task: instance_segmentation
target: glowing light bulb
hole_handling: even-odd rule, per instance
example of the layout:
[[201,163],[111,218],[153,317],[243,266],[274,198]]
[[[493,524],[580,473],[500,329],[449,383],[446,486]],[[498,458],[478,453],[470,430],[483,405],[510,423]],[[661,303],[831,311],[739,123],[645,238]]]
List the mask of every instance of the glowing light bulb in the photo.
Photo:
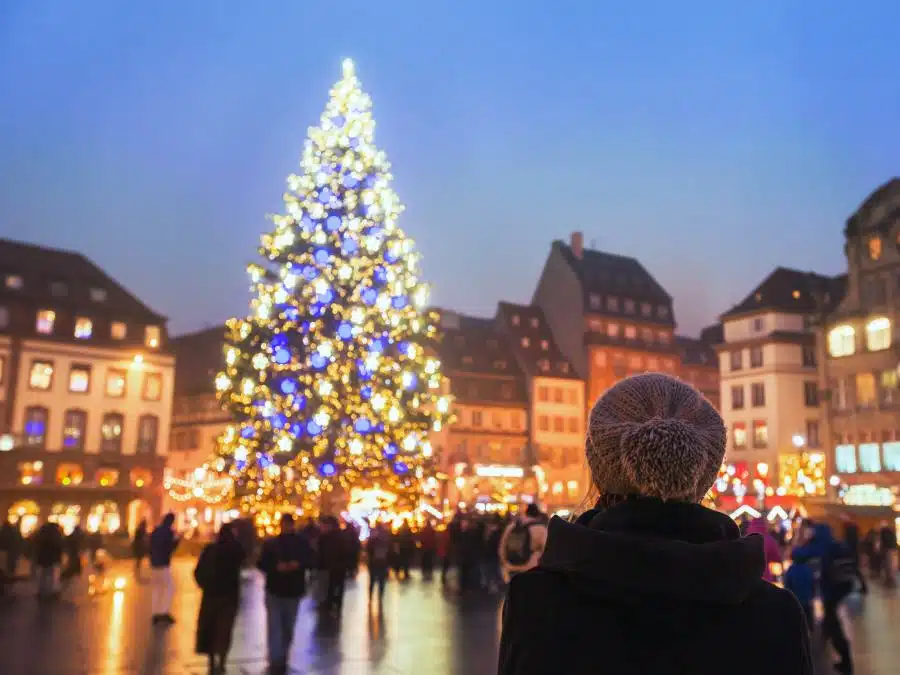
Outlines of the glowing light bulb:
[[388,413],[388,420],[393,423],[395,423],[400,420],[401,415],[400,410],[396,407],[392,407]]
[[380,359],[378,354],[374,353],[369,353],[365,360],[365,367],[370,371],[375,371],[378,367]]
[[234,457],[236,461],[246,461],[248,454],[248,450],[246,446],[241,445],[236,448],[234,452]]
[[414,292],[413,298],[415,305],[419,308],[423,308],[428,304],[429,296],[429,292],[427,287],[421,286]]
[[318,392],[322,397],[327,396],[333,392],[333,386],[330,381],[326,380],[320,380],[318,384]]
[[414,374],[408,371],[402,372],[401,380],[403,388],[408,388],[412,386],[414,379]]
[[265,355],[261,353],[257,353],[252,359],[252,363],[253,367],[257,370],[263,370],[267,367],[268,363],[268,359]]
[[366,315],[365,310],[360,307],[354,307],[350,313],[350,319],[352,323],[357,324],[361,324],[364,320]]
[[279,450],[286,452],[291,450],[293,446],[293,440],[288,436],[281,436],[278,441],[278,446]]
[[377,394],[372,397],[371,401],[371,405],[373,410],[378,411],[382,410],[385,405],[385,398],[381,394]]
[[231,379],[224,373],[219,373],[216,378],[215,383],[216,389],[219,391],[223,391],[228,389],[231,385]]
[[418,439],[415,434],[409,434],[403,439],[402,444],[404,450],[409,451],[414,450]]
[[229,365],[233,365],[237,361],[238,355],[238,351],[234,348],[228,348],[226,355],[226,363]]
[[429,441],[425,441],[422,445],[422,453],[424,457],[431,457],[433,453],[432,445]]
[[449,400],[445,397],[440,397],[437,402],[437,408],[440,413],[444,414],[448,412],[449,408]]
[[313,419],[318,426],[324,429],[328,424],[330,420],[330,417],[327,412],[323,411],[319,411],[314,415]]
[[329,289],[329,285],[325,280],[320,277],[314,282],[313,287],[317,295],[321,295],[325,294]]
[[249,378],[244,378],[242,381],[242,392],[246,397],[252,394],[255,388],[255,384],[253,380]]
[[363,442],[359,439],[355,438],[349,442],[349,447],[350,453],[354,455],[358,455],[362,453],[364,446]]
[[323,341],[318,347],[317,350],[320,355],[326,358],[330,358],[333,353],[333,347],[331,343],[327,341]]

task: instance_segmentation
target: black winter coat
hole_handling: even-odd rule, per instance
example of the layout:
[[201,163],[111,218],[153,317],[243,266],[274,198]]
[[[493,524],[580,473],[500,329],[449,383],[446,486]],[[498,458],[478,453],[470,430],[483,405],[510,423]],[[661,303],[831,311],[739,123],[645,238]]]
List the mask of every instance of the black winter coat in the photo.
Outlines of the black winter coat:
[[547,544],[539,567],[513,578],[506,601],[499,667],[499,675],[714,675],[813,675],[806,624],[795,597],[761,579],[765,565],[762,538],[755,534],[743,539],[730,517],[697,505],[644,499],[628,501],[604,511],[589,511],[575,525],[554,517],[549,526]]

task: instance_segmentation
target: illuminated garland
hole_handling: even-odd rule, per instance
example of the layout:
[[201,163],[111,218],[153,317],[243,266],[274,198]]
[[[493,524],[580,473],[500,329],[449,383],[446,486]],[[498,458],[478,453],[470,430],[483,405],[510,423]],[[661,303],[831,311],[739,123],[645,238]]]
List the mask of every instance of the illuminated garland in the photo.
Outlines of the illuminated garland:
[[419,255],[396,222],[403,208],[390,186],[392,178],[386,155],[375,147],[370,98],[361,91],[352,62],[344,61],[342,78],[334,87],[319,126],[310,128],[302,159],[302,174],[289,176],[284,215],[274,215],[275,231],[262,237],[263,264],[248,268],[255,294],[248,318],[228,321],[224,351],[225,369],[214,379],[220,401],[237,422],[221,438],[221,453],[228,461],[243,510],[280,508],[301,501],[304,508],[335,487],[381,484],[407,503],[416,504],[422,481],[432,472],[430,433],[449,421],[450,401],[439,361],[432,357],[438,340],[438,316],[426,310],[430,292],[418,277]]
[[208,504],[219,504],[231,497],[234,485],[232,477],[219,477],[202,468],[195,471],[189,479],[182,479],[169,477],[165,479],[164,486],[171,498],[176,501],[182,503],[194,500],[202,501]]

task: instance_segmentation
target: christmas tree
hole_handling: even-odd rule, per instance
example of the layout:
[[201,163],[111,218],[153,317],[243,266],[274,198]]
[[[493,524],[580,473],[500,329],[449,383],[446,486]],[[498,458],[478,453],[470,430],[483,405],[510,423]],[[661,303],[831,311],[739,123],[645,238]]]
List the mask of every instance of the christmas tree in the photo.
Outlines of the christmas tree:
[[248,317],[227,322],[224,368],[215,379],[220,401],[236,420],[222,437],[221,452],[228,460],[244,510],[272,509],[306,498],[307,505],[335,487],[376,487],[394,492],[409,507],[417,502],[422,478],[429,474],[432,450],[428,437],[445,423],[450,403],[435,351],[438,316],[427,310],[428,288],[418,278],[419,253],[396,223],[403,208],[391,186],[390,166],[384,153],[375,148],[370,98],[362,92],[351,61],[344,61],[342,78],[333,88],[318,127],[310,127],[302,158],[302,173],[288,177],[284,214],[273,216],[274,230],[263,236],[260,252],[265,261],[248,267],[254,293]]

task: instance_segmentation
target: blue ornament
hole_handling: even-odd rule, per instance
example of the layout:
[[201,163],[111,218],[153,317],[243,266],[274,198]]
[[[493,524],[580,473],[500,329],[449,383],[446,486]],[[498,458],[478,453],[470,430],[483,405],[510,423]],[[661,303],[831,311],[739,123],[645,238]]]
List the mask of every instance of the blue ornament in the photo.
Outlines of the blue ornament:
[[333,232],[337,230],[341,227],[342,220],[341,220],[340,216],[334,215],[330,215],[326,221],[326,228],[329,232]]
[[307,321],[306,321],[301,324],[299,328],[301,333],[307,333],[310,331],[311,327],[311,323]]
[[360,389],[360,394],[363,399],[367,399],[371,398],[373,392],[370,386],[365,386]]
[[392,298],[392,305],[397,309],[402,309],[408,305],[408,301],[406,296],[396,296]]
[[356,137],[351,137],[349,140],[349,147],[353,149],[357,148],[359,144],[359,139]]
[[318,275],[318,272],[315,267],[309,265],[305,265],[301,271],[302,276],[307,280],[310,281],[314,280]]
[[293,404],[293,408],[296,410],[301,410],[305,409],[307,401],[305,397],[300,395],[294,397]]
[[279,347],[281,348],[276,349],[274,356],[274,361],[278,364],[283,365],[288,363],[291,359],[291,354],[290,350],[283,347]]
[[316,299],[318,303],[325,304],[329,304],[333,301],[334,297],[334,293],[330,288],[323,293],[317,295]]
[[389,248],[385,254],[385,260],[390,263],[396,262],[400,258]]
[[343,178],[343,184],[345,188],[352,189],[356,187],[359,183],[358,179],[351,174],[346,174]]
[[377,178],[374,174],[368,174],[363,180],[364,187],[371,189],[375,185]]
[[384,341],[381,339],[375,339],[370,342],[369,348],[371,352],[378,354],[383,353],[384,349]]
[[310,420],[307,424],[306,429],[311,436],[315,436],[321,433],[322,429],[314,420]]
[[370,431],[372,427],[371,422],[366,418],[359,418],[354,425],[355,430],[359,433],[366,433]]
[[294,423],[290,425],[290,431],[293,436],[298,437],[303,434],[303,429],[302,425],[298,422],[294,422]]
[[310,231],[315,228],[315,223],[311,217],[307,214],[303,214],[305,215],[301,218],[300,225],[301,229],[305,231]]
[[330,254],[327,249],[317,249],[314,255],[314,258],[318,264],[327,264],[330,258]]
[[345,117],[341,115],[337,115],[331,118],[332,124],[336,127],[343,127],[346,121]]
[[271,459],[266,455],[259,455],[258,463],[263,469],[272,463]]
[[335,474],[335,466],[331,463],[324,463],[320,468],[320,473],[324,476],[329,477]]
[[384,450],[384,455],[389,458],[395,456],[398,451],[396,444],[388,444]]
[[328,187],[324,187],[319,193],[318,200],[322,203],[328,203],[334,195],[332,191]]
[[297,389],[298,385],[296,381],[291,379],[286,379],[281,381],[280,388],[283,394],[288,395],[295,393]]
[[373,288],[365,288],[361,293],[361,298],[364,303],[368,305],[372,305],[376,302],[377,298],[377,291]]
[[250,439],[254,437],[255,431],[253,427],[248,426],[244,426],[241,430],[241,437],[245,439]]
[[280,347],[286,347],[288,344],[288,339],[282,332],[272,337],[270,344],[273,349],[276,349]]
[[398,346],[400,353],[405,355],[410,356],[412,351],[412,347],[411,343],[407,342],[401,342]]
[[325,312],[325,306],[319,304],[315,304],[310,307],[310,312],[311,316],[316,317],[323,315]]
[[286,417],[282,414],[278,414],[272,417],[272,424],[274,428],[281,428],[287,426],[287,421]]
[[367,234],[373,236],[377,236],[381,234],[383,230],[381,227],[373,225],[368,229]]
[[284,310],[285,319],[289,321],[297,321],[299,318],[299,310],[294,307],[290,307]]
[[358,367],[359,377],[364,380],[368,380],[372,377],[372,373],[365,365],[364,361],[358,361]]
[[314,369],[320,369],[324,368],[327,364],[327,360],[324,356],[317,352],[310,357],[310,363]]
[[340,338],[344,340],[348,340],[352,337],[353,329],[351,324],[347,322],[341,322],[338,327],[337,333]]
[[408,467],[405,463],[401,462],[396,462],[394,465],[394,471],[398,474],[404,474],[408,472]]
[[387,272],[384,267],[380,266],[374,269],[373,276],[374,280],[379,284],[384,284],[387,280]]
[[406,388],[411,390],[416,388],[417,381],[417,377],[413,373]]
[[357,240],[352,237],[348,236],[343,239],[342,245],[344,252],[347,254],[353,254],[359,250],[359,246]]

